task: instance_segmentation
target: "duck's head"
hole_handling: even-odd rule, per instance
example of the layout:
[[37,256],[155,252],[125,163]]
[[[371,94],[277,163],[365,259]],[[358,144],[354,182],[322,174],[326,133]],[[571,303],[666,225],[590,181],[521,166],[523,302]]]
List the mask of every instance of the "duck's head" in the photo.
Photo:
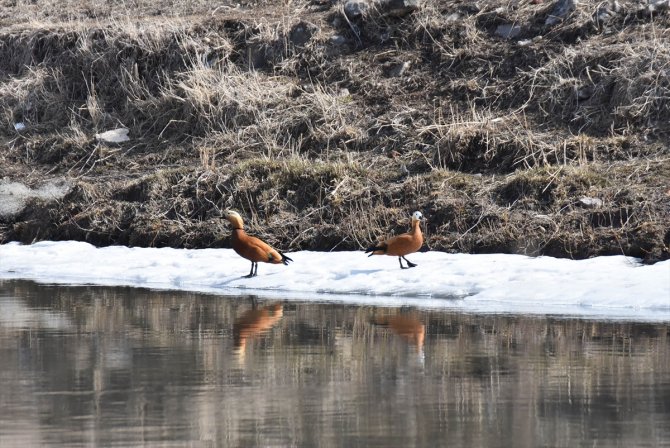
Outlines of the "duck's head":
[[224,210],[223,215],[232,225],[234,229],[243,229],[244,227],[243,221],[241,215],[237,212],[230,210]]
[[423,215],[420,211],[415,211],[412,215],[412,222],[419,221],[425,221],[425,217]]

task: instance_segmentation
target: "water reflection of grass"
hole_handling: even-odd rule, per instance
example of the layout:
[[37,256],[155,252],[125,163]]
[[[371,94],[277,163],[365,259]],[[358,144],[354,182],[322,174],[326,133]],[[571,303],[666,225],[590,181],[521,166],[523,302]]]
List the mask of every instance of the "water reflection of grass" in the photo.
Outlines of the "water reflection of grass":
[[[407,445],[421,435],[449,434],[459,445],[494,446],[513,437],[517,446],[568,445],[586,433],[615,442],[644,440],[650,433],[664,434],[649,416],[663,419],[670,415],[667,384],[670,367],[670,325],[500,315],[478,316],[446,312],[288,302],[282,305],[213,296],[120,288],[76,287],[45,287],[23,282],[7,282],[2,285],[23,306],[35,313],[48,312],[66,316],[72,327],[54,332],[48,328],[17,329],[0,326],[0,347],[11,361],[17,348],[23,355],[21,364],[5,363],[0,396],[11,396],[12,378],[39,378],[27,387],[42,394],[39,411],[67,428],[76,414],[91,412],[101,423],[107,417],[138,422],[143,418],[175,440],[223,440],[223,431],[236,445],[248,442],[244,433],[252,428],[289,427],[292,434],[265,434],[263,443],[344,443],[349,432],[376,443],[391,442],[388,436]],[[235,341],[245,331],[240,324],[260,315],[272,321],[245,341],[243,358]],[[65,396],[51,392],[85,390],[89,395]],[[100,423],[97,432],[114,428]],[[282,315],[268,311],[279,305]],[[417,356],[418,340],[421,344],[421,357]],[[624,432],[633,423],[637,430]]]

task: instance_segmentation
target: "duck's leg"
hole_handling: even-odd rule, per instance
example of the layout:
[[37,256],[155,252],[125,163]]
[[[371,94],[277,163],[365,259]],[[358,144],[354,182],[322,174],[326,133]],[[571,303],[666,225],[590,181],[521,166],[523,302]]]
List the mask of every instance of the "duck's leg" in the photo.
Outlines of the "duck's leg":
[[402,258],[407,262],[408,268],[416,267],[418,265],[414,263],[413,263],[408,260],[403,256]]
[[257,274],[254,272],[254,268],[256,264],[256,271],[257,269],[257,263],[252,261],[251,264],[251,268],[250,272],[247,276],[243,276],[243,278],[250,278],[255,276]]
[[407,267],[403,266],[402,259],[400,256],[398,258],[401,269],[407,269]]
[[254,267],[254,271],[253,275],[254,277],[257,276],[258,264],[258,262],[255,262],[254,265],[255,265]]

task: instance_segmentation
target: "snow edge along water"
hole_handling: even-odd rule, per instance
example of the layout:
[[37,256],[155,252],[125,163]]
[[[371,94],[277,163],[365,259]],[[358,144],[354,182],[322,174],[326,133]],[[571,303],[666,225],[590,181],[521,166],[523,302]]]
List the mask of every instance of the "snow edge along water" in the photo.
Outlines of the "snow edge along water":
[[27,279],[45,283],[143,287],[152,289],[177,290],[229,295],[252,294],[261,297],[387,306],[412,306],[426,308],[448,308],[465,312],[555,315],[670,322],[670,260],[644,266],[635,258],[620,256],[599,257],[585,260],[574,260],[503,254],[477,255],[434,252],[412,254],[409,258],[420,265],[412,269],[400,270],[395,257],[380,256],[367,258],[362,252],[294,252],[289,255],[296,261],[289,266],[260,264],[258,277],[247,279],[241,277],[248,273],[249,263],[229,249],[132,248],[123,246],[95,247],[87,243],[69,241],[26,244],[14,243],[0,245],[0,279]]

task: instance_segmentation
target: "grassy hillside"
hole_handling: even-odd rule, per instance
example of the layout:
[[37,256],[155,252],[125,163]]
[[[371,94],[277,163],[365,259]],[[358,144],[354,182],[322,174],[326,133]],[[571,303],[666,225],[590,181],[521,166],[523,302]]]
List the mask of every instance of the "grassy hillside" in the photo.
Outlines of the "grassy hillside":
[[[234,208],[247,218],[249,230],[285,250],[358,250],[380,237],[407,229],[409,213],[419,209],[428,217],[427,242],[434,251],[501,252],[580,258],[606,254],[634,255],[650,262],[670,258],[670,13],[665,3],[581,1],[564,13],[550,0],[487,1],[423,0],[418,8],[396,9],[390,5],[415,2],[306,0],[227,2],[147,2],[59,1],[34,3],[9,0],[0,4],[0,197],[18,199],[17,183],[29,188],[14,211],[0,213],[0,240],[78,239],[101,245],[227,247],[229,229],[219,216],[222,209]],[[130,141],[110,145],[95,135],[116,128],[128,128]],[[48,185],[59,185],[59,195],[33,194]]]

